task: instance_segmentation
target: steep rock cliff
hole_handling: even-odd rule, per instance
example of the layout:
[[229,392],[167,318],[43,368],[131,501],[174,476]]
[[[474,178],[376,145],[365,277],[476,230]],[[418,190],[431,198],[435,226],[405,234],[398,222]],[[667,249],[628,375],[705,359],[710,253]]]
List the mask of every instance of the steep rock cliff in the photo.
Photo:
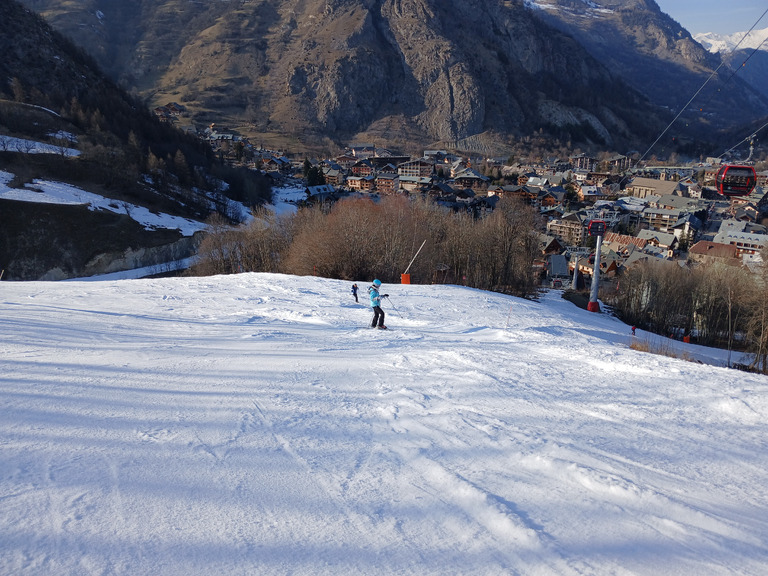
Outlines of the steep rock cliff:
[[[653,1],[635,0],[589,3],[573,0],[543,0],[535,5],[517,0],[235,0],[212,3],[192,3],[180,0],[142,0],[129,15],[121,3],[93,0],[64,6],[54,0],[24,0],[85,46],[113,76],[157,105],[174,99],[186,105],[198,120],[225,122],[251,135],[282,134],[302,144],[346,141],[365,135],[381,144],[418,146],[471,139],[490,132],[502,140],[542,132],[561,139],[625,148],[650,140],[670,117],[656,103],[672,108],[648,82],[636,82],[637,73],[651,74],[657,62],[673,62],[694,80],[712,65],[705,53],[660,15]],[[595,14],[611,25],[598,35],[587,25],[577,27],[541,7],[542,3],[569,10],[580,18]],[[637,56],[636,72],[627,73],[633,53]],[[596,37],[588,47],[583,35]]]

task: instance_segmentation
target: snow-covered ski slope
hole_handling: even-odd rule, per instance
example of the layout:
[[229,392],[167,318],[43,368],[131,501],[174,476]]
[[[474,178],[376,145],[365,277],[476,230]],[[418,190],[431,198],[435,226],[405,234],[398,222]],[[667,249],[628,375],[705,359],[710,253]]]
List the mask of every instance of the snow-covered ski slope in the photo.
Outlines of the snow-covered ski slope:
[[[352,298],[349,282],[268,274],[247,274],[224,277],[53,283],[0,283],[0,575],[507,575],[765,575],[768,568],[768,378],[631,350],[629,328],[610,316],[582,311],[549,292],[539,303],[455,286],[385,285],[388,332],[366,328],[371,312]],[[722,353],[690,347],[690,356]],[[364,296],[368,279],[357,281]]]

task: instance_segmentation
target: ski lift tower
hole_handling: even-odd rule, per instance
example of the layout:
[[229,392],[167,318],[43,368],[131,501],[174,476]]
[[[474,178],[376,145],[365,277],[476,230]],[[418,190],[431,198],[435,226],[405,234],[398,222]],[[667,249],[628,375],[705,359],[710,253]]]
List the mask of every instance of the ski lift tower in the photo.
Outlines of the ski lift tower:
[[591,220],[588,225],[588,232],[590,236],[596,237],[596,246],[590,297],[587,309],[592,312],[600,312],[598,300],[598,294],[602,240],[607,228],[606,222],[602,220]]

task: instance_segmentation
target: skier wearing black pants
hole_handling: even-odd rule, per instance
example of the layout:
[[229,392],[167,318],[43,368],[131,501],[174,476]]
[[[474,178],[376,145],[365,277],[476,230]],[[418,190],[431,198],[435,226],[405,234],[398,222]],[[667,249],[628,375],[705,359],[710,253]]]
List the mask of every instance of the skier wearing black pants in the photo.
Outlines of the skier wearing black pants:
[[371,326],[373,328],[386,329],[384,322],[385,314],[380,306],[381,298],[389,296],[386,294],[380,295],[381,280],[375,279],[372,284],[368,289],[370,297],[370,305],[373,310],[374,314]]

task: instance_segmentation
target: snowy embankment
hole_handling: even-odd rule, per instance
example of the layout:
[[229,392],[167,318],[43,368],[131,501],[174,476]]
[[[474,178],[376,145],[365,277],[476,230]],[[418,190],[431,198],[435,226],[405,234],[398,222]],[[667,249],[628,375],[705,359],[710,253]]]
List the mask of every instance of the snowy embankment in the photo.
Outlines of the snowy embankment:
[[[23,139],[0,135],[0,150],[25,153],[30,154],[49,154],[58,155],[66,157],[75,157],[80,156],[80,151],[63,144],[53,144],[45,143],[34,140]],[[63,142],[71,144],[77,141],[73,135],[63,132],[55,134],[50,134]]]
[[537,303],[454,286],[385,286],[388,332],[368,329],[369,310],[353,301],[348,282],[264,274],[223,277],[100,282],[0,283],[0,439],[0,574],[21,575],[104,574],[148,575],[327,574],[723,575],[768,573],[768,378],[632,351],[628,327],[608,316],[586,313],[550,293]]
[[28,184],[23,188],[14,188],[7,186],[14,176],[10,173],[0,170],[0,199],[14,200],[27,202],[78,205],[87,205],[90,210],[105,210],[120,214],[126,214],[149,230],[159,228],[178,229],[183,236],[192,236],[195,232],[205,229],[205,224],[189,219],[167,214],[153,212],[144,207],[104,197],[100,195],[91,193],[69,184],[35,179],[32,184]]

